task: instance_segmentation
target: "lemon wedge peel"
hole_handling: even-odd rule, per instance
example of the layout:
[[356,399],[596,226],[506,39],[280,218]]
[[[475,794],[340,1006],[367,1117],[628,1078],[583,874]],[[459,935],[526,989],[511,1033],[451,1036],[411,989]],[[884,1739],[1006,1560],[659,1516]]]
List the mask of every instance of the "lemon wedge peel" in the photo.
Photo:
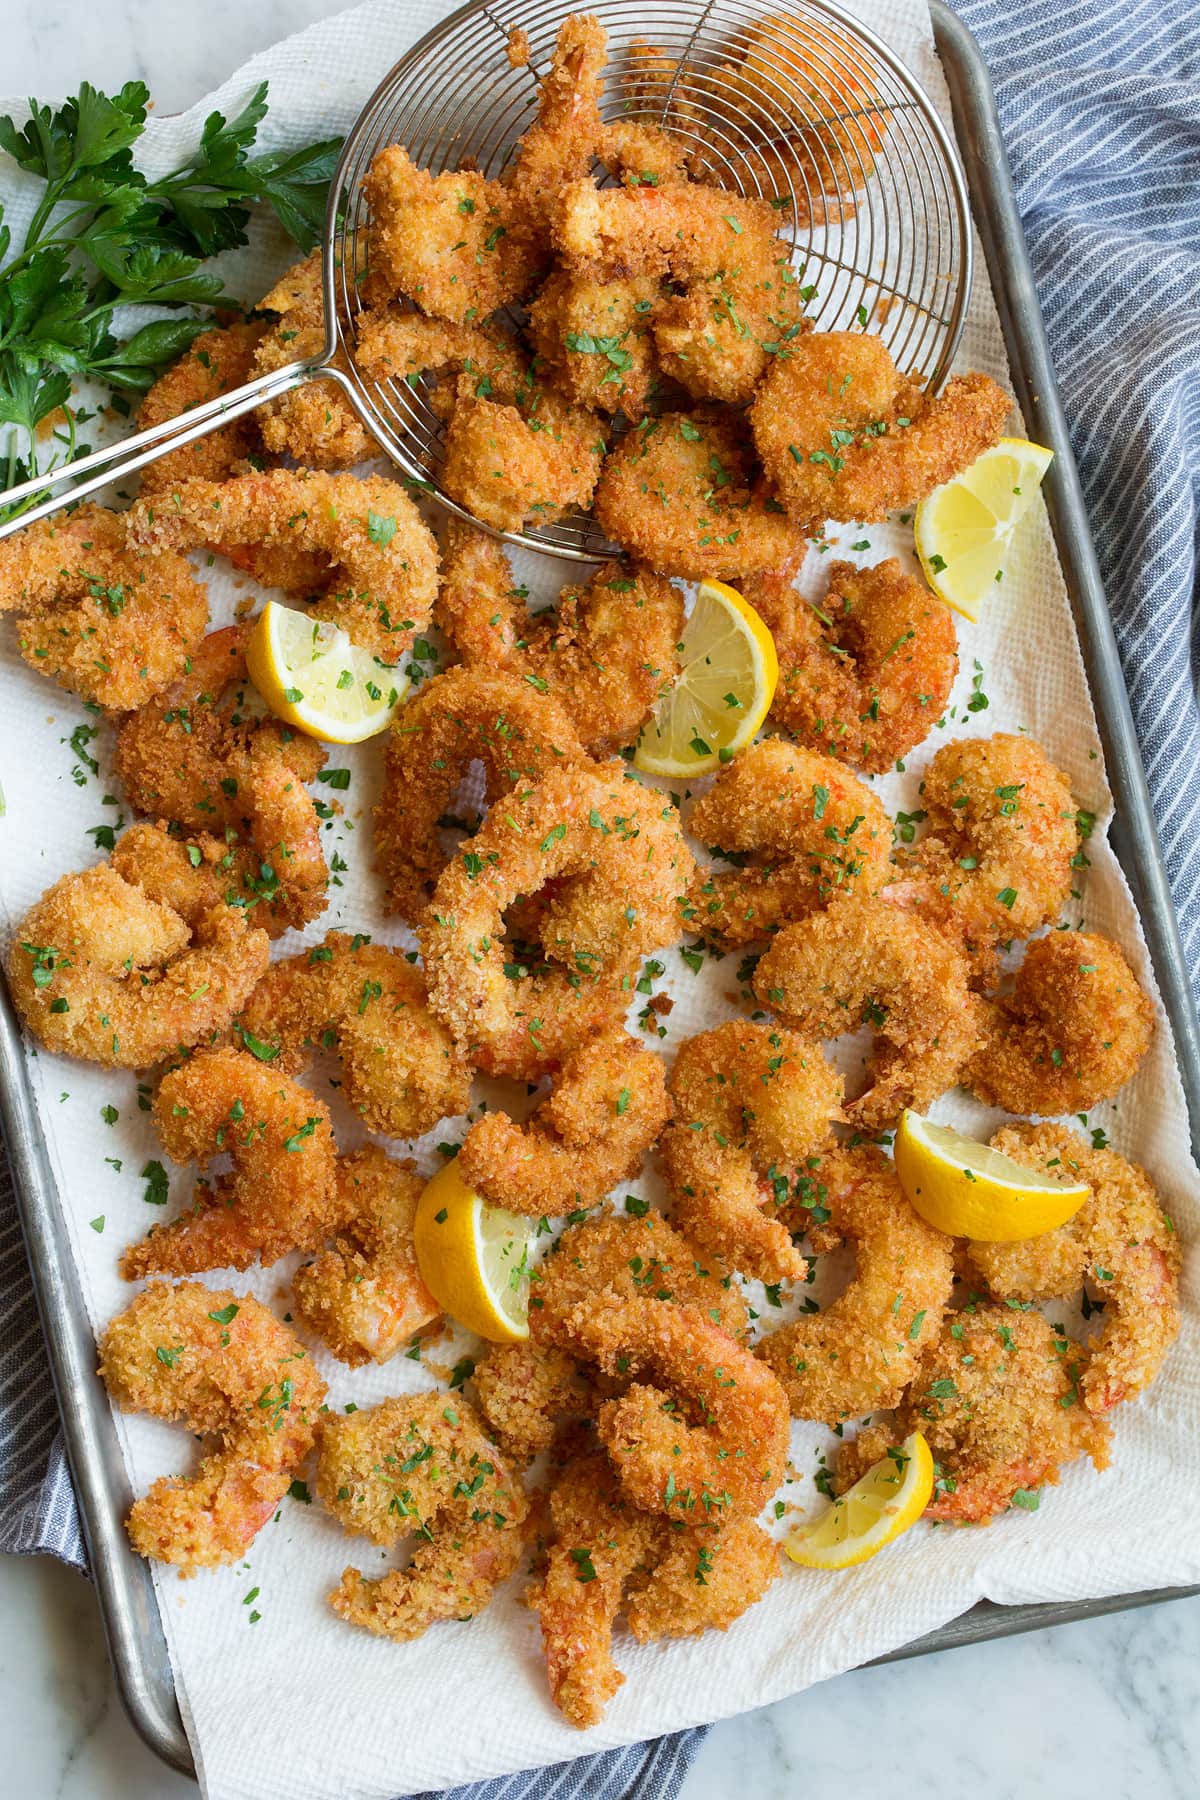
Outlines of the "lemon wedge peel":
[[918,504],[914,517],[915,546],[928,584],[950,608],[975,621],[1003,578],[1006,552],[1019,523],[1031,507],[1055,453],[1024,439],[1003,438],[957,477],[939,487]]
[[247,646],[246,659],[252,682],[273,714],[306,735],[336,744],[354,744],[376,735],[387,728],[409,689],[411,679],[399,668],[381,666],[370,653],[354,645],[346,633],[337,626],[271,600],[257,618]]
[[535,1221],[485,1204],[459,1173],[455,1160],[436,1172],[421,1194],[414,1219],[414,1245],[421,1277],[442,1309],[462,1325],[492,1342],[516,1342],[528,1339],[528,1265]]
[[912,1527],[923,1513],[933,1494],[935,1474],[932,1455],[925,1437],[918,1431],[874,1465],[814,1522],[791,1533],[783,1545],[790,1560],[806,1568],[840,1570],[865,1562]]
[[983,1242],[1010,1242],[1042,1235],[1063,1225],[1079,1210],[1092,1191],[1086,1183],[1062,1183],[1049,1171],[1024,1165],[985,1144],[977,1143],[908,1109],[900,1119],[893,1146],[897,1178],[914,1209],[930,1225],[948,1235]]
[[644,728],[634,753],[634,766],[648,774],[686,779],[715,771],[753,741],[766,718],[778,681],[778,660],[772,635],[762,618],[737,590],[717,580],[702,581],[681,639],[680,672],[670,690],[657,703],[653,717]]

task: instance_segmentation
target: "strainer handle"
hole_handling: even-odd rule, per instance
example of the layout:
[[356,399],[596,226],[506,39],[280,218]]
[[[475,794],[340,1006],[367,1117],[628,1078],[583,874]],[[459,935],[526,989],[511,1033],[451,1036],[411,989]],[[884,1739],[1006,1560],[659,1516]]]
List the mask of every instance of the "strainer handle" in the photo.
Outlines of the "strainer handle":
[[262,404],[304,384],[321,370],[321,359],[305,359],[269,371],[227,393],[55,469],[0,492],[0,508],[35,494],[49,493],[47,500],[0,524],[0,541],[122,476],[135,472],[170,451],[186,446]]

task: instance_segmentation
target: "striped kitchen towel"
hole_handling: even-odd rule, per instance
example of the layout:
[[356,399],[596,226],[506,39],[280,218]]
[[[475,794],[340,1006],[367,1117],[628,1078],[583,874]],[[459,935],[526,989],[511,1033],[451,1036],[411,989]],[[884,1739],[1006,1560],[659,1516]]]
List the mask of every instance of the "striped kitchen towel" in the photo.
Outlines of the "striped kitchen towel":
[[[959,10],[980,41],[992,74],[1039,293],[1092,522],[1190,968],[1200,976],[1200,722],[1193,669],[1193,616],[1200,524],[1200,10],[1195,0],[1035,0],[1021,9],[1007,0],[962,0]],[[83,1568],[86,1564],[11,1193],[0,1180],[0,1550],[46,1551]],[[693,1731],[622,1751],[459,1790],[463,1800],[617,1800],[618,1795],[667,1800],[676,1793],[704,1733]]]

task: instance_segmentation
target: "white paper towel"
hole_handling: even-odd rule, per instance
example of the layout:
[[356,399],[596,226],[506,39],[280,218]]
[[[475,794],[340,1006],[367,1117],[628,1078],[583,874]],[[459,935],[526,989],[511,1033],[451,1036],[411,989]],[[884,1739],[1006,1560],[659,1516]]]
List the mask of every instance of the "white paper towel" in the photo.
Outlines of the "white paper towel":
[[[1184,1274],[1184,1331],[1151,1395],[1117,1413],[1112,1471],[1074,1465],[1034,1515],[1012,1513],[985,1531],[918,1528],[862,1569],[825,1577],[789,1567],[765,1600],[728,1634],[656,1647],[620,1640],[616,1655],[628,1678],[599,1727],[581,1736],[550,1704],[535,1621],[518,1603],[516,1582],[476,1621],[438,1627],[407,1647],[375,1641],[337,1621],[323,1598],[349,1560],[372,1572],[385,1558],[310,1505],[288,1498],[240,1565],[183,1582],[167,1569],[156,1578],[180,1698],[205,1794],[218,1800],[371,1800],[555,1761],[759,1706],[918,1637],[986,1596],[1001,1602],[1068,1600],[1200,1579],[1191,1467],[1200,1417],[1200,1293],[1190,1264]],[[1002,599],[979,625],[960,624],[961,675],[943,728],[879,787],[888,807],[912,810],[923,764],[946,737],[1025,728],[1039,739],[1099,821],[1069,917],[1119,937],[1145,986],[1154,987],[1129,891],[1103,834],[1111,806],[1074,629],[1047,521],[1041,505],[1021,533]],[[128,815],[112,797],[107,728],[85,747],[101,766],[93,775],[69,741],[76,726],[95,719],[20,662],[9,625],[2,640],[5,705],[0,711],[0,773],[8,808],[0,827],[0,907],[9,925],[55,877],[95,859],[89,829]],[[131,1078],[40,1056],[32,1068],[92,1322],[98,1327],[129,1299],[115,1266],[118,1250],[161,1215],[147,1211],[137,1171],[160,1152]],[[210,109],[235,110],[258,80],[269,78],[271,107],[263,142],[294,144],[346,128],[387,67],[448,7],[375,0],[260,55],[213,96],[179,118],[151,120],[140,152],[147,169],[166,169],[192,146]],[[1184,1238],[1200,1231],[1200,1193],[1168,1028],[1161,1014],[1153,1052],[1116,1104],[1093,1112],[1117,1147],[1148,1165]],[[282,954],[340,924],[395,943],[412,939],[380,916],[371,871],[370,816],[379,746],[331,755],[353,771],[344,816],[327,826],[327,848],[344,862],[326,915]],[[377,1370],[353,1372],[320,1355],[333,1409],[429,1386],[471,1345],[459,1338]],[[736,1009],[735,957],[692,972],[673,949],[660,985],[676,1000],[662,1049]],[[949,107],[923,0],[883,0],[857,9],[914,69],[949,123]],[[135,1488],[187,1465],[192,1449],[179,1428],[124,1417],[118,1421]],[[981,257],[959,362],[1008,380],[1001,336]],[[252,248],[224,259],[230,288],[248,299],[264,290],[289,255],[279,232],[265,224]],[[792,1452],[800,1476],[783,1494],[794,1505],[819,1504],[809,1476],[836,1441],[822,1426],[796,1425]],[[205,570],[219,622],[250,585],[220,565]],[[285,1309],[288,1263],[231,1280]],[[983,1133],[997,1116],[960,1096],[942,1102],[937,1115]],[[911,550],[904,530],[870,527],[863,562]],[[28,210],[31,189],[5,170],[2,194],[14,226]],[[561,570],[542,561],[534,575],[550,593]],[[820,557],[805,570],[806,591],[821,592]],[[990,706],[967,712],[975,675]],[[445,1128],[417,1149],[432,1168],[435,1138],[461,1134]],[[173,1172],[173,1198],[187,1194],[191,1175]],[[356,1142],[354,1122],[339,1115],[340,1141]],[[111,1103],[121,1116],[109,1127],[100,1112]]]

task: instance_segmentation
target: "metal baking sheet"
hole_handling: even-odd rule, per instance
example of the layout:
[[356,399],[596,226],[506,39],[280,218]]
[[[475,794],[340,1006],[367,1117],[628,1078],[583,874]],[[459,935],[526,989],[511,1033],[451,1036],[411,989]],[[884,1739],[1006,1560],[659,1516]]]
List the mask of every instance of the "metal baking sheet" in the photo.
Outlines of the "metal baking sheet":
[[[1200,1034],[1107,606],[1051,366],[986,68],[972,34],[942,0],[929,0],[935,38],[945,71],[975,218],[1002,323],[1017,398],[1032,436],[1057,452],[1044,491],[1085,660],[1116,808],[1113,840],[1135,898],[1175,1040],[1195,1150],[1200,1144]],[[106,1395],[97,1375],[94,1343],[68,1244],[58,1192],[35,1110],[22,1040],[7,993],[0,981],[0,1113],[89,1555],[118,1690],[135,1728],[158,1757],[181,1773],[194,1774],[149,1569],[132,1551],[122,1527],[132,1496]],[[1200,1588],[1170,1588],[1085,1601],[1003,1607],[984,1601],[938,1630],[877,1660],[893,1661],[1200,1592]]]

